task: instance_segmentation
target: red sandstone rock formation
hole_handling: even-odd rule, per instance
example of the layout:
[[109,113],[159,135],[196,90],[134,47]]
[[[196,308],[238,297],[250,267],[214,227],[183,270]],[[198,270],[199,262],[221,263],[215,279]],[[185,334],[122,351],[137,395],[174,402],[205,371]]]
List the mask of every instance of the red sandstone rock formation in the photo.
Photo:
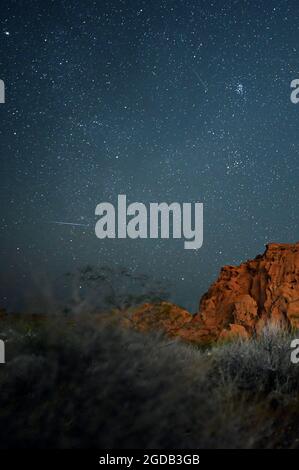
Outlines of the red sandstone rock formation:
[[151,329],[161,329],[171,336],[178,336],[187,341],[201,343],[230,338],[237,335],[246,338],[259,331],[267,322],[272,321],[297,328],[299,328],[299,242],[295,244],[268,244],[265,253],[238,266],[227,266],[223,267],[218,278],[200,301],[199,312],[193,316],[184,310],[171,304],[163,303],[155,306],[148,304],[138,309],[132,317],[133,324],[139,331],[147,331]]
[[233,334],[240,334],[246,337],[251,335],[255,332],[259,332],[266,322],[272,321],[297,328],[299,327],[299,243],[293,244],[272,244],[267,245],[265,253],[236,267],[230,266],[223,267],[217,280],[210,288],[200,301],[199,312],[194,319],[207,328],[216,339],[229,337]]
[[170,336],[177,336],[177,332],[185,325],[192,321],[193,315],[185,310],[173,304],[166,302],[160,302],[162,303],[153,304],[147,303],[137,308],[126,322],[128,326],[130,326],[139,331],[144,332],[159,330],[165,332]]

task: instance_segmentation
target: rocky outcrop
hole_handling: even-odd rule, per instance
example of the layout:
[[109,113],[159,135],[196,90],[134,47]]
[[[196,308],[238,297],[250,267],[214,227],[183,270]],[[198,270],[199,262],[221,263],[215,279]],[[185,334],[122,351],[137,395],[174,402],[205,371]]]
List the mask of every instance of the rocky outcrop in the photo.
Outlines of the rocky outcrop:
[[192,321],[193,315],[184,309],[174,304],[167,302],[162,302],[154,304],[147,303],[137,307],[126,321],[127,325],[141,332],[146,332],[159,330],[167,333],[167,335],[173,337],[178,335],[178,333],[182,327]]
[[220,275],[200,301],[199,311],[194,315],[172,304],[164,302],[156,305],[146,304],[135,311],[131,318],[131,323],[138,331],[147,331],[159,329],[171,336],[177,336],[189,342],[200,343],[229,339],[236,336],[247,338],[260,331],[267,322],[271,321],[290,327],[299,328],[299,243],[293,244],[272,244],[267,245],[265,253],[238,266],[226,266],[221,269]]
[[148,303],[144,304],[138,307],[128,316],[123,320],[123,324],[140,332],[160,331],[171,337],[176,337],[186,341],[198,344],[208,343],[215,339],[211,331],[207,329],[199,317],[190,313],[184,309],[174,304],[167,302],[163,302],[154,304]]
[[266,322],[273,321],[285,325],[299,328],[299,243],[293,244],[272,244],[267,245],[265,253],[236,267],[232,266],[223,267],[217,280],[203,297],[200,302],[199,310],[194,319],[210,331],[211,335],[216,338],[226,338],[236,334],[246,337],[259,332]]

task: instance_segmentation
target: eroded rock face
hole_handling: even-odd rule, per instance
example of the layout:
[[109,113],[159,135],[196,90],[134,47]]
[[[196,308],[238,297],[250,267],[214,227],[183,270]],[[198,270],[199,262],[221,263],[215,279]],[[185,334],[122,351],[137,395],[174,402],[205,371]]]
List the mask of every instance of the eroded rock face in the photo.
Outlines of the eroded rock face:
[[265,253],[238,266],[226,266],[221,269],[220,275],[200,301],[198,314],[193,315],[177,306],[166,302],[159,304],[146,304],[140,307],[135,311],[130,320],[130,325],[140,331],[161,330],[170,336],[177,336],[186,341],[201,344],[219,340],[224,340],[239,336],[247,338],[260,331],[267,322],[272,321],[288,326],[299,328],[299,242],[295,244],[268,244]]
[[207,328],[215,339],[229,337],[237,332],[245,337],[257,332],[270,320],[298,328],[299,324],[299,243],[293,244],[272,244],[267,245],[265,253],[236,267],[232,266],[223,267],[217,280],[203,297],[200,302],[199,311],[194,320],[197,320]]

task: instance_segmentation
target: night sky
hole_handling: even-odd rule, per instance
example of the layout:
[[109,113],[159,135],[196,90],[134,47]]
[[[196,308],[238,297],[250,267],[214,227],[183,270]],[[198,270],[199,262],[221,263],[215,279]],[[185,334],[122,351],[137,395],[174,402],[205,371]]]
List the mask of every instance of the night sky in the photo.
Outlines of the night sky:
[[[132,271],[148,274],[156,280],[169,284],[173,300],[194,311],[200,297],[216,277],[222,265],[239,263],[262,253],[267,242],[294,242],[298,240],[299,166],[299,106],[290,102],[290,82],[299,76],[299,1],[227,1],[183,0],[13,1],[1,1],[0,26],[0,77],[6,84],[6,103],[0,105],[1,182],[0,187],[1,225],[0,304],[13,309],[25,304],[29,296],[54,282],[62,283],[63,273],[88,264],[126,266]],[[118,194],[126,194],[129,202],[204,202],[204,245],[199,251],[183,250],[183,240],[98,240],[94,233],[96,204],[109,201],[116,205]],[[54,222],[78,223],[83,225],[63,225]]]

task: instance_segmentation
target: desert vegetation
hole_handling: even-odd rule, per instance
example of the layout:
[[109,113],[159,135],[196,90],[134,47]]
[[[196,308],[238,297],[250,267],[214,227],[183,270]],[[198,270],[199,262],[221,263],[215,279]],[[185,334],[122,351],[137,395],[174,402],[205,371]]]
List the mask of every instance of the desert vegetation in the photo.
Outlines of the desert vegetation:
[[0,411],[1,447],[54,448],[187,448],[296,448],[299,444],[298,438],[299,406],[298,399],[299,367],[290,362],[290,345],[292,334],[272,326],[266,327],[260,337],[248,341],[238,340],[202,349],[156,333],[141,334],[121,326],[119,312],[107,315],[65,315],[42,317],[7,315],[2,317],[0,323],[0,338],[5,339],[7,363],[0,366]]

